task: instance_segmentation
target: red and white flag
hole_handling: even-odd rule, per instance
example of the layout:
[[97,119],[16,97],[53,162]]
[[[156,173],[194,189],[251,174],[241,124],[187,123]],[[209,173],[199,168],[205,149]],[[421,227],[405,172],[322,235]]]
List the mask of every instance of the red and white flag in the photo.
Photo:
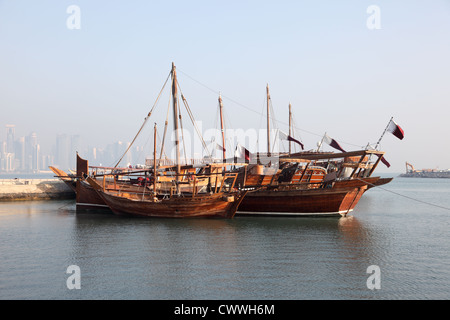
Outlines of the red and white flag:
[[245,158],[245,160],[250,161],[250,159],[251,153],[244,147],[239,144],[238,144],[235,151],[235,157],[238,158]]
[[384,164],[389,168],[391,166],[389,162],[385,159],[384,155],[376,155],[380,158],[381,156],[381,162]]
[[279,135],[280,139],[285,140],[291,141],[296,143],[300,145],[302,150],[304,150],[304,146],[301,142],[290,136],[280,130],[279,131]]
[[388,126],[387,131],[388,131],[398,138],[398,139],[402,140],[404,137],[404,132],[402,128],[396,123],[392,120],[391,120]]
[[216,149],[220,151],[226,152],[226,149],[217,143],[216,144]]
[[324,142],[326,143],[332,147],[343,152],[346,152],[340,145],[337,141],[333,139],[326,134],[325,134],[324,138]]

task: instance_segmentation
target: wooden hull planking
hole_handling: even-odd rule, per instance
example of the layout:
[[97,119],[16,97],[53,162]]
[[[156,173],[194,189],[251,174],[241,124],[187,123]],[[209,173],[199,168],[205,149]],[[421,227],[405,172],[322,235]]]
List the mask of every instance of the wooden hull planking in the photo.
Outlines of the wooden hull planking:
[[368,183],[376,183],[378,177],[355,180],[345,180],[336,182],[332,188],[293,189],[287,189],[259,190],[248,194],[242,202],[239,208],[238,215],[260,215],[315,216],[339,216],[346,215],[353,210],[368,187]]
[[378,186],[384,185],[389,183],[394,179],[392,178],[380,178],[379,180],[372,184],[370,184],[368,185],[368,189],[370,189],[374,187],[380,187]]
[[340,189],[342,190],[324,189],[298,190],[297,191],[291,190],[287,192],[279,191],[272,191],[266,192],[262,191],[258,191],[248,194],[239,207],[238,215],[252,215],[256,214],[271,215],[287,215],[291,216],[296,215],[337,215],[346,215],[353,210],[356,205],[367,188],[367,186],[350,190]]
[[91,186],[87,183],[78,179],[77,183],[76,200],[76,209],[93,210],[110,210],[109,206],[105,202]]
[[[233,218],[236,212],[238,207],[245,195],[245,192],[231,196],[226,195],[221,193],[209,195],[197,195],[194,197],[174,197],[167,199],[159,199],[158,201],[146,200],[137,200],[126,197],[115,196],[108,192],[104,192],[101,190],[97,190],[99,195],[115,214],[120,215],[126,215],[142,217],[177,218]],[[231,197],[229,202],[228,197]]]

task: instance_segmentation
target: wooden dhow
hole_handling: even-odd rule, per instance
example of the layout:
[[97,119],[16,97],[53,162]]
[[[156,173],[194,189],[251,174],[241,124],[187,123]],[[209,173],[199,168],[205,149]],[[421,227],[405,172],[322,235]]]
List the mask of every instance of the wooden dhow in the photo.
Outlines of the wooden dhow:
[[[76,174],[70,175],[59,169],[55,168],[55,176],[59,178],[70,186],[76,192],[76,207],[78,211],[90,210],[99,211],[112,211],[109,207],[90,184],[85,180],[88,176],[92,179],[104,189],[108,191],[124,191],[136,193],[144,193],[148,190],[153,188],[152,167],[143,169],[115,168],[95,166],[89,166],[88,160],[84,159],[77,153],[76,156]],[[206,192],[215,191],[222,185],[224,172],[222,163],[209,163],[200,165],[184,165],[180,166],[181,172],[179,176],[178,187],[181,193],[186,194],[194,192],[197,194]],[[174,182],[175,168],[173,165],[159,166],[158,173],[158,177],[156,185],[159,192],[168,194],[176,192]]]
[[[156,143],[153,162],[149,168],[140,172],[133,172],[145,178],[144,183],[138,181],[126,170],[118,170],[117,165],[108,173],[98,174],[98,168],[93,169],[87,165],[87,161],[77,156],[77,207],[90,208],[108,208],[118,214],[161,217],[232,217],[238,209],[237,215],[336,216],[344,216],[352,212],[364,193],[371,188],[389,183],[393,178],[373,177],[374,170],[381,160],[384,164],[384,152],[368,149],[349,152],[343,151],[339,153],[314,151],[292,153],[291,142],[302,144],[291,136],[292,111],[289,104],[289,112],[289,153],[285,154],[271,152],[270,143],[269,100],[269,89],[267,85],[268,145],[266,154],[258,153],[252,162],[247,155],[240,161],[235,157],[234,162],[226,159],[222,100],[219,96],[223,156],[222,163],[210,163],[199,166],[180,164],[179,145],[179,136],[175,138],[176,154],[176,161],[169,165],[159,167],[156,157]],[[172,84],[174,127],[178,129],[178,109],[177,84],[175,68],[172,64]],[[59,176],[67,182],[70,178],[59,171]],[[227,170],[231,164],[234,168],[232,176]],[[185,200],[186,209],[182,211],[182,204]],[[181,95],[184,104],[186,99]],[[196,211],[195,206],[202,209]]]
[[[115,214],[145,217],[176,218],[233,218],[239,205],[245,196],[247,191],[234,192],[229,190],[226,191],[221,188],[216,192],[198,193],[193,192],[180,194],[160,194],[152,192],[143,193],[143,192],[138,193],[129,191],[117,190],[110,190],[106,191],[99,183],[88,176],[86,180]],[[228,179],[228,176],[223,177]]]
[[383,152],[367,150],[350,152],[326,154],[298,154],[294,155],[302,158],[286,157],[279,158],[279,166],[275,173],[263,165],[248,166],[240,169],[241,173],[237,183],[247,187],[259,187],[259,190],[249,193],[242,202],[239,208],[238,215],[275,215],[298,216],[344,216],[352,212],[364,193],[371,187],[390,182],[391,179],[382,180],[378,177],[372,177],[371,174],[379,162],[379,158],[373,163],[368,163],[369,155],[383,155]]
[[[135,190],[116,185],[112,188],[108,188],[91,177],[87,176],[84,180],[95,190],[97,194],[115,214],[145,217],[174,218],[233,218],[240,204],[248,191],[236,188],[235,183],[238,173],[227,173],[224,164],[219,165],[224,168],[220,174],[221,178],[219,183],[219,172],[213,174],[202,171],[189,173],[187,184],[182,182],[186,175],[182,173],[182,166],[180,162],[178,115],[178,85],[175,67],[172,63],[171,75],[172,79],[172,92],[176,161],[169,174],[164,176],[160,174],[156,154],[157,129],[154,125],[154,150],[153,167],[151,171],[151,184],[146,188]],[[162,188],[162,179],[169,179],[169,190]],[[198,188],[197,181],[209,181],[206,187]],[[215,182],[211,183],[211,177],[215,177]]]
[[291,122],[292,118],[291,103],[289,107],[289,135],[285,135],[289,143],[289,154],[274,153],[271,149],[269,103],[270,97],[268,85],[266,89],[267,99],[267,153],[257,153],[251,160],[249,156],[245,159],[253,164],[237,169],[240,173],[237,184],[244,187],[259,187],[256,191],[248,194],[242,202],[238,211],[237,215],[334,216],[345,216],[352,212],[364,193],[370,188],[391,182],[392,178],[372,177],[374,171],[384,156],[384,152],[365,149],[346,153],[339,145],[340,153],[328,152],[320,152],[320,148],[316,151],[291,153],[291,141],[299,143],[303,150],[303,145],[291,136]]

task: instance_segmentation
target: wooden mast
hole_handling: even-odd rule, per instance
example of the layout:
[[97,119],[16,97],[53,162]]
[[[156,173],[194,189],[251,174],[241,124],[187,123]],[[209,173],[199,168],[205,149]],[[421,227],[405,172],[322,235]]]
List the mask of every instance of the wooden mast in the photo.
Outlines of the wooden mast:
[[157,200],[156,195],[157,174],[156,152],[156,148],[157,130],[157,126],[155,122],[154,129],[154,160],[153,169],[154,169],[153,193],[154,201],[156,201]]
[[177,82],[176,69],[174,63],[172,63],[172,86],[173,106],[174,124],[175,136],[176,158],[176,172],[177,190],[177,194],[179,190],[178,182],[180,181],[180,175],[181,171],[180,160],[179,139],[178,124],[178,97]]
[[266,88],[267,100],[267,155],[270,156],[270,96],[269,91],[269,87],[268,83]]
[[224,164],[226,162],[226,158],[225,141],[224,123],[223,114],[223,105],[221,96],[219,93],[219,104],[220,116],[221,126],[222,142],[223,160]]
[[[289,103],[289,136],[292,137],[291,127],[292,125],[291,120],[292,120],[291,103]],[[289,139],[289,155],[291,155],[291,142]]]

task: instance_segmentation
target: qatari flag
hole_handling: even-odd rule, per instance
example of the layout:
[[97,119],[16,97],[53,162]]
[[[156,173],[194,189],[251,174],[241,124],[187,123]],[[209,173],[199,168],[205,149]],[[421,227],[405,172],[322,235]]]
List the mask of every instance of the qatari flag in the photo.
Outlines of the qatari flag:
[[333,139],[326,134],[325,133],[324,142],[326,143],[332,147],[343,152],[346,152],[340,145],[337,141]]
[[216,149],[224,152],[226,151],[226,149],[220,145],[216,143]]
[[387,161],[383,155],[376,155],[380,158],[381,156],[381,162],[387,166],[389,168],[391,166],[389,162]]
[[404,132],[402,128],[392,120],[391,120],[388,127],[387,131],[391,132],[392,134],[401,140],[404,138]]
[[244,158],[249,161],[250,161],[250,152],[244,147],[238,144],[237,148],[236,146],[235,157],[238,158]]
[[285,140],[291,141],[296,143],[300,145],[302,149],[303,150],[304,150],[304,146],[301,142],[290,136],[286,134],[280,130],[279,133],[280,139]]

